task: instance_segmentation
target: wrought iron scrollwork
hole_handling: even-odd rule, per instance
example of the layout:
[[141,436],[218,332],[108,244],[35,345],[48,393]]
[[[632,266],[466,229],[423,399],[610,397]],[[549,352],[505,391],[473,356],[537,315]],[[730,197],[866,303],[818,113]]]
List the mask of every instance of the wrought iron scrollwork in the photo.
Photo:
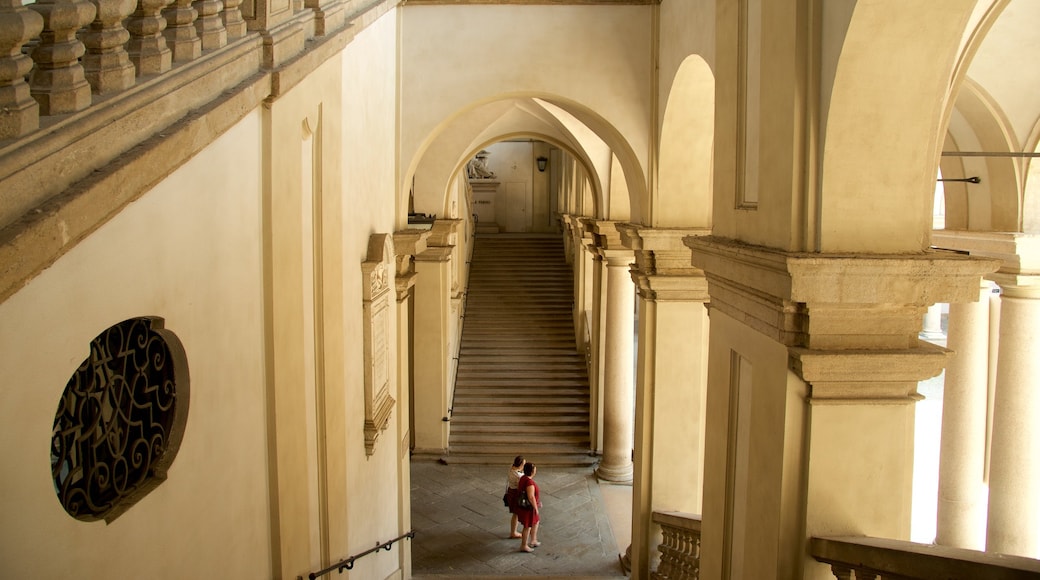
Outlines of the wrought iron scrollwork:
[[180,442],[187,405],[187,372],[182,350],[175,336],[163,329],[159,319],[134,318],[111,327],[91,341],[89,354],[70,379],[59,403],[52,432],[51,456],[52,474],[57,495],[64,508],[71,516],[84,521],[112,520],[161,482]]

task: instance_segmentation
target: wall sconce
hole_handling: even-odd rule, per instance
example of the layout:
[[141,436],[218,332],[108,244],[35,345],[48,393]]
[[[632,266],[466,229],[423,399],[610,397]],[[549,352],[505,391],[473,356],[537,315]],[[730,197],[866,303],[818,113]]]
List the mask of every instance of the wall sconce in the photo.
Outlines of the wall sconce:
[[539,156],[536,160],[539,172],[543,172],[546,170],[548,159],[543,156]]

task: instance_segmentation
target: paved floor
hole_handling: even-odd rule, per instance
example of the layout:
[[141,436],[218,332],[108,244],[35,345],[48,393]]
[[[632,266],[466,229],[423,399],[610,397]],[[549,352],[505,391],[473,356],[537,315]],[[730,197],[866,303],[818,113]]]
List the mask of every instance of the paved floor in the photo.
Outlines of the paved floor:
[[[534,553],[519,553],[519,540],[508,539],[509,515],[502,502],[507,466],[444,465],[433,461],[412,460],[412,524],[416,534],[412,542],[413,575],[416,579],[542,577],[618,578],[624,576],[620,567],[618,542],[612,527],[610,511],[625,502],[614,498],[630,493],[631,488],[609,486],[607,502],[591,468],[540,467],[537,476],[543,504],[539,538],[542,544]],[[623,521],[626,514],[614,515],[615,524],[627,545],[628,532]]]

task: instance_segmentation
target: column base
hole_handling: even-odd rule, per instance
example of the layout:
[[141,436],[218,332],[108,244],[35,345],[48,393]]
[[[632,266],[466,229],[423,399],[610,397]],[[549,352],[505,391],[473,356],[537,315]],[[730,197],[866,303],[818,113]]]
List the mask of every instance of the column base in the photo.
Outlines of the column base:
[[595,474],[599,481],[615,484],[620,484],[631,485],[633,480],[633,463],[628,463],[627,465],[613,466],[607,466],[601,465],[596,469]]

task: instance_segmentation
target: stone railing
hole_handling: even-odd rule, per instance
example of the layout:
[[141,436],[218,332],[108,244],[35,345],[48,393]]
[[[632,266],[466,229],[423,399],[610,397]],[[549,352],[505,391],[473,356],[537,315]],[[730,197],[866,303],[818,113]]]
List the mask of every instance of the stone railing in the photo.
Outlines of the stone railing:
[[663,539],[658,549],[661,554],[660,563],[656,571],[651,573],[651,579],[663,579],[695,580],[699,579],[701,527],[701,519],[699,515],[676,512],[653,512],[652,521],[661,526]]
[[1040,560],[940,546],[868,537],[835,537],[831,538],[811,538],[810,555],[818,561],[828,564],[838,580],[888,578],[911,579],[937,579],[964,580],[985,578],[989,580],[1012,579],[1040,579]]
[[342,50],[356,34],[401,0],[133,0],[40,0],[23,6],[22,0],[0,0],[0,301],[6,298],[55,259],[250,113],[280,97],[328,59]]

